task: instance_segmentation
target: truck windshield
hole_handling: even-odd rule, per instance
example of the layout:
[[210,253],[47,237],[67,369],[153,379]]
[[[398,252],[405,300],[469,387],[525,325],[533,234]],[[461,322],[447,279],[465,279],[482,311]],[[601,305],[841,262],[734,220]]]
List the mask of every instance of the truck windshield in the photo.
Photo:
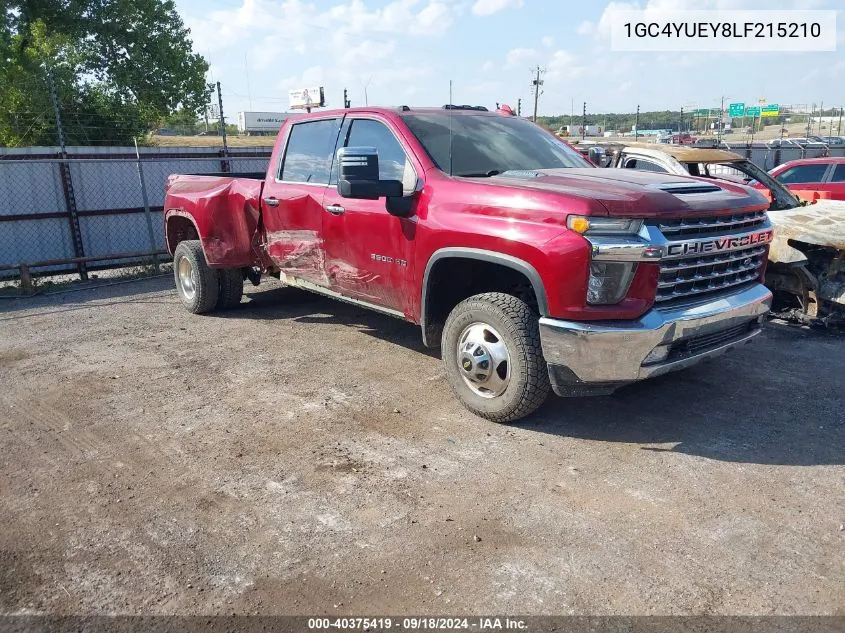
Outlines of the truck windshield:
[[479,177],[491,176],[511,170],[531,170],[561,168],[580,168],[592,166],[578,152],[529,121],[515,117],[460,114],[452,116],[448,112],[409,114],[403,117],[407,124],[439,169],[456,176]]

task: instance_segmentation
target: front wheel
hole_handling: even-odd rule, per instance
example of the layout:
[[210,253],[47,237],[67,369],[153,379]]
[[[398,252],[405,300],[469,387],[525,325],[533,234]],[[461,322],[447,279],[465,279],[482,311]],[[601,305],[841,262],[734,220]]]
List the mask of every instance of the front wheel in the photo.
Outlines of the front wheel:
[[542,354],[537,316],[526,303],[516,297],[502,293],[485,293],[470,297],[457,305],[447,318],[443,333],[442,354],[448,380],[454,392],[466,407],[475,414],[495,422],[508,422],[517,420],[534,412],[547,398],[550,388],[547,366]]

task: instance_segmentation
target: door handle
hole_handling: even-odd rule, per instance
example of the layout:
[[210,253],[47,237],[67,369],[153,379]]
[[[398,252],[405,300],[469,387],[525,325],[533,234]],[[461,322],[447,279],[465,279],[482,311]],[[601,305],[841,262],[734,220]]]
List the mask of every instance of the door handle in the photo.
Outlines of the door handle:
[[263,199],[266,205],[273,207],[278,207],[279,205],[279,201],[277,198],[273,197],[266,197]]
[[342,215],[345,211],[345,207],[335,204],[325,205],[325,210],[334,215]]

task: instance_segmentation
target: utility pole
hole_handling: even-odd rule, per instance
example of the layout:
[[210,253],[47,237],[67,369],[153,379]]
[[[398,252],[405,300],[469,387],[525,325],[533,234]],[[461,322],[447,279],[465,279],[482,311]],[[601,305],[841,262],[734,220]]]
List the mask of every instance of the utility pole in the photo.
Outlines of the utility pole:
[[[228,158],[228,149],[227,138],[222,98],[221,85],[217,80],[216,85],[218,99],[219,121],[223,146],[223,152],[224,158]],[[228,171],[228,161],[223,162],[224,171]]]
[[723,129],[724,111],[724,104],[725,98],[723,95],[721,98],[720,113],[719,120],[717,126],[717,142],[721,144],[722,133]]
[[640,107],[638,103],[636,111],[635,126],[635,141],[638,140],[639,130],[639,121]]
[[536,68],[531,71],[536,73],[535,79],[532,82],[534,93],[534,107],[533,122],[537,122],[538,106],[538,101],[541,89],[544,82],[540,79],[541,73],[546,72],[538,65]]
[[583,102],[582,115],[582,141],[586,136],[586,102]]
[[843,112],[843,108],[841,106],[840,108],[840,112],[837,130],[837,136],[841,135],[841,128]]
[[809,137],[810,133],[811,122],[814,116],[815,112],[815,104],[812,104],[810,117],[809,115],[806,127],[806,132],[805,136]]
[[680,117],[679,132],[679,136],[683,131],[683,125],[684,121],[683,116],[683,106],[681,106],[680,109]]

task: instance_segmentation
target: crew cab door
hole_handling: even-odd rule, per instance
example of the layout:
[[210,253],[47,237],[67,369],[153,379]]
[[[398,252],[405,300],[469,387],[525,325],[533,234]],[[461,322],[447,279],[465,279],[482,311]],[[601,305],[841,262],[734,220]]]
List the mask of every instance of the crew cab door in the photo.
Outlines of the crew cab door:
[[328,188],[331,176],[335,148],[342,118],[312,119],[290,125],[284,149],[280,152],[275,177],[268,176],[265,182],[262,199],[262,214],[266,235],[268,256],[283,273],[325,287],[329,286],[324,265],[323,238],[323,199]]
[[[326,191],[323,201],[323,229],[326,257],[325,266],[331,288],[342,295],[409,315],[414,295],[412,287],[412,257],[417,219],[413,212],[407,219],[388,214],[385,197],[374,200],[342,198],[334,187]],[[409,196],[415,191],[418,179],[416,165],[406,152],[395,131],[387,121],[377,116],[347,117],[342,127],[337,147],[374,147],[378,151],[380,178],[402,180],[405,195]],[[337,182],[337,165],[332,172],[332,184]]]

